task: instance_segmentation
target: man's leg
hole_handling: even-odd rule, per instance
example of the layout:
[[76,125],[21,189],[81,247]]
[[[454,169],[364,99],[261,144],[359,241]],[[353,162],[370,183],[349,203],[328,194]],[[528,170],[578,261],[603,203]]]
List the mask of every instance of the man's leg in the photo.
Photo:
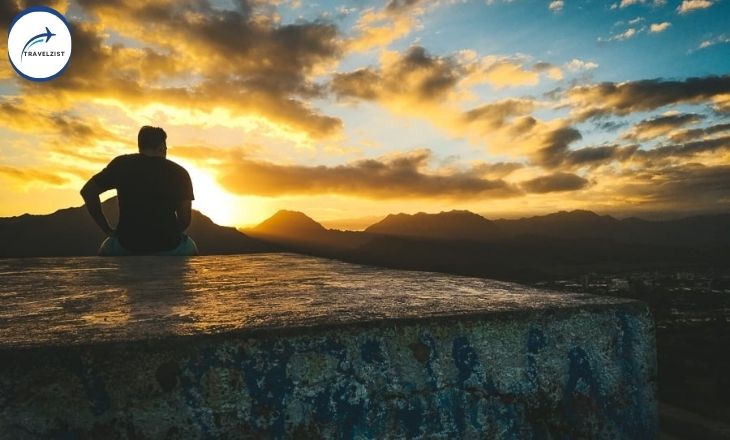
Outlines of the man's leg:
[[114,236],[106,238],[102,243],[98,251],[98,255],[103,256],[125,256],[132,254],[119,243],[118,237]]
[[181,239],[180,244],[175,248],[171,250],[155,253],[155,255],[174,256],[195,256],[199,254],[197,246],[193,239],[187,235],[183,235]]

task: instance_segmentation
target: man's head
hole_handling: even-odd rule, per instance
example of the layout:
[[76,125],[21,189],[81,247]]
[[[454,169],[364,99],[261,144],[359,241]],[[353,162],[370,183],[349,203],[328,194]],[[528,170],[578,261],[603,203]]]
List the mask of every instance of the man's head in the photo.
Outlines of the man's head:
[[140,153],[149,156],[153,156],[166,157],[167,148],[166,143],[167,134],[161,127],[144,126],[139,130],[138,137],[138,145]]

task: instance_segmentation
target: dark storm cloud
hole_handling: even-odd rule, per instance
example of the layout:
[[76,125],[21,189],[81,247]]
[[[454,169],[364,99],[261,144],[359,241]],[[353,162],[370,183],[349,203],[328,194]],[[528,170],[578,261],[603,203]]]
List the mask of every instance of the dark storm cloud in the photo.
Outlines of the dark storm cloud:
[[378,199],[424,197],[442,197],[470,199],[480,197],[505,197],[520,194],[517,189],[500,179],[492,180],[477,177],[473,171],[433,174],[425,170],[432,153],[427,150],[419,150],[377,159],[362,160],[339,166],[319,166],[283,165],[240,158],[231,164],[230,171],[221,175],[220,182],[223,186],[234,193],[267,196],[302,194],[312,195],[323,194],[343,194]]
[[578,114],[579,120],[609,114],[625,115],[633,112],[653,110],[667,105],[685,103],[697,103],[710,100],[714,96],[730,93],[730,76],[711,76],[695,78],[688,78],[684,80],[667,80],[657,79],[634,81],[619,83],[604,82],[599,84],[575,87],[569,90],[567,94]]
[[519,185],[523,190],[529,193],[537,193],[539,194],[552,192],[575,191],[585,188],[589,182],[585,179],[577,175],[570,173],[557,172],[553,174],[548,175],[521,182]]

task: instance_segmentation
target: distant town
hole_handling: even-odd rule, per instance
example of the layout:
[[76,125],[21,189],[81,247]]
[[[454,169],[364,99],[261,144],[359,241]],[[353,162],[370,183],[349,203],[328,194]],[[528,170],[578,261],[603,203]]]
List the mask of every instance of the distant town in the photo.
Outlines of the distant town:
[[686,270],[666,271],[642,271],[618,274],[589,272],[577,278],[538,282],[534,285],[552,289],[599,294],[618,294],[622,295],[628,293],[643,294],[655,290],[671,293],[706,294],[730,294],[730,273],[717,273],[705,271],[697,271]]

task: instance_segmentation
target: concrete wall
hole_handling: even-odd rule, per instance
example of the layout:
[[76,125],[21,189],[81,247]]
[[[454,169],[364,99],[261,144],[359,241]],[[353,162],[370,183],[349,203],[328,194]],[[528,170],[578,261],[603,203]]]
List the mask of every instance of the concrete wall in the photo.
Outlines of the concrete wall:
[[455,317],[382,321],[378,323],[321,326],[313,328],[231,333],[205,336],[177,336],[163,339],[60,347],[3,348],[0,352],[0,432],[3,438],[445,438],[561,439],[568,438],[655,438],[657,430],[655,383],[656,368],[653,325],[647,309],[637,302],[606,306],[488,314],[481,317]]

